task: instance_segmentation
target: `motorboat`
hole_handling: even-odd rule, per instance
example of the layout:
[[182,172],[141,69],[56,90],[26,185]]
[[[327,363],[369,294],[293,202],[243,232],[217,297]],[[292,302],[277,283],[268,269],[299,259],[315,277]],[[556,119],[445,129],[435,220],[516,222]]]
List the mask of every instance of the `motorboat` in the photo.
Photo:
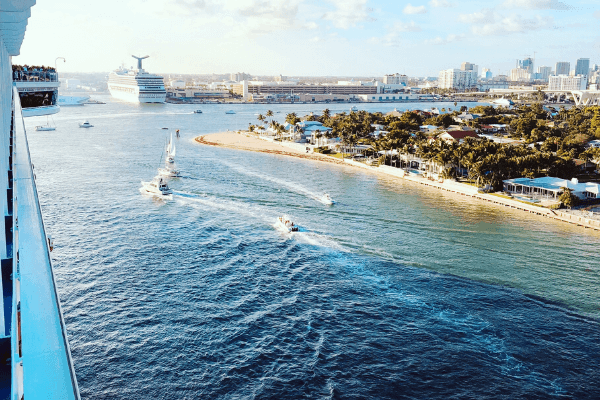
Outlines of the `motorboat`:
[[158,171],[159,175],[167,177],[179,177],[181,176],[180,171],[177,170],[168,166],[164,167],[166,168],[158,168]]
[[79,127],[82,128],[88,128],[93,127],[93,126],[94,125],[90,124],[90,122],[86,120],[87,121],[83,121],[85,122],[79,124]]
[[164,198],[172,198],[173,191],[168,186],[167,182],[161,176],[156,176],[152,181],[148,182],[141,182],[143,187],[139,189],[143,193],[152,195]]
[[354,112],[358,111],[358,108],[356,106],[352,106],[350,109],[351,113],[352,111]]
[[293,223],[286,215],[278,217],[276,224],[278,228],[284,230],[288,232],[296,232],[299,230],[298,226]]
[[193,113],[195,114],[199,114],[203,113],[202,110],[198,109],[199,110],[195,110]]
[[173,163],[175,162],[175,158],[176,150],[173,140],[172,134],[171,132],[171,137],[168,143],[166,150],[166,159],[167,163]]
[[232,110],[229,110],[224,113],[226,114],[236,114],[236,112]]
[[326,205],[332,205],[336,202],[335,201],[331,199],[330,195],[327,193],[325,193],[320,199],[321,202]]
[[49,119],[47,117],[47,124],[34,127],[36,131],[53,131],[57,128],[49,123]]
[[170,129],[168,127],[164,127],[160,129],[166,130]]

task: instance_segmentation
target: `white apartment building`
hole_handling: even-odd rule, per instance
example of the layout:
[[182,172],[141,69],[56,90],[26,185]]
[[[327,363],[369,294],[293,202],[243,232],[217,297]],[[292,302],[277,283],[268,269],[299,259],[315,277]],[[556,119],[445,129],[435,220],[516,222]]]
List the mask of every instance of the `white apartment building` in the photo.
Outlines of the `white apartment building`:
[[521,68],[515,68],[511,70],[511,81],[516,82],[527,82],[531,81],[531,73],[529,73],[527,69]]
[[477,70],[472,70],[466,71],[459,69],[449,69],[440,71],[438,82],[438,88],[465,90],[477,86]]
[[408,77],[405,75],[401,75],[397,73],[396,74],[386,75],[383,76],[383,83],[386,84],[398,85],[402,84],[406,86],[408,86]]
[[587,76],[583,75],[578,75],[574,76],[568,75],[555,75],[549,77],[549,81],[548,90],[586,90],[587,86]]

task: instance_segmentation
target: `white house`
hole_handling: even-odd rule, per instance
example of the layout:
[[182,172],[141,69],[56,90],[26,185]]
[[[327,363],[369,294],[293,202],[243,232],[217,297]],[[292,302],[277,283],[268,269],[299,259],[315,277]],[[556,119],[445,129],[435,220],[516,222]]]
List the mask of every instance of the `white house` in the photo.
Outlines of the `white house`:
[[592,198],[600,198],[600,184],[587,182],[588,183],[579,183],[576,178],[569,180],[553,177],[542,177],[537,179],[521,178],[510,179],[504,181],[504,191],[514,194],[521,194],[536,197],[552,198],[557,199],[565,187],[570,189],[574,195],[581,199]]

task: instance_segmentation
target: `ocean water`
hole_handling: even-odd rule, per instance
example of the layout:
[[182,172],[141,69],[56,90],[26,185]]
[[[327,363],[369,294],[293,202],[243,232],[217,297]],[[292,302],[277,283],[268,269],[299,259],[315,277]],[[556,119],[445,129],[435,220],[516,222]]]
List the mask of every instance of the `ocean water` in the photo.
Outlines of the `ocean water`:
[[[600,390],[600,273],[598,233],[360,170],[310,161],[199,145],[192,140],[197,135],[244,128],[270,108],[281,123],[287,112],[320,112],[322,105],[133,105],[99,97],[108,104],[66,108],[54,117],[56,132],[33,131],[45,118],[27,118],[31,154],[48,232],[54,239],[53,262],[81,394],[85,399],[242,399],[253,398],[418,399],[596,399]],[[139,182],[156,176],[168,133],[180,128],[182,137],[176,140],[177,166],[184,176],[169,181],[175,192],[172,202],[141,195]],[[273,225],[280,214],[288,214],[301,228],[297,234],[281,233]],[[425,103],[402,105],[371,105],[369,111],[432,107]],[[327,207],[317,200],[326,191],[338,203]],[[77,124],[87,118],[95,127],[81,130]],[[347,105],[330,106],[332,112],[346,110]],[[200,107],[204,114],[191,114]],[[454,107],[449,102],[436,107]]]

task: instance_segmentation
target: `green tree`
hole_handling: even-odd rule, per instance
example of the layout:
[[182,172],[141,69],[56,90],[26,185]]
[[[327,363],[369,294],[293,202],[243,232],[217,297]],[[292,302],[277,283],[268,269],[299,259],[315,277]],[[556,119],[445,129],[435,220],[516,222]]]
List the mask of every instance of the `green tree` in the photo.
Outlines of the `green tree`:
[[290,125],[294,125],[302,120],[298,117],[296,113],[293,112],[286,115],[286,122],[290,124]]
[[578,197],[574,195],[570,189],[566,187],[563,187],[563,193],[559,196],[559,200],[562,204],[562,205],[571,209],[572,207],[577,205],[579,201]]

